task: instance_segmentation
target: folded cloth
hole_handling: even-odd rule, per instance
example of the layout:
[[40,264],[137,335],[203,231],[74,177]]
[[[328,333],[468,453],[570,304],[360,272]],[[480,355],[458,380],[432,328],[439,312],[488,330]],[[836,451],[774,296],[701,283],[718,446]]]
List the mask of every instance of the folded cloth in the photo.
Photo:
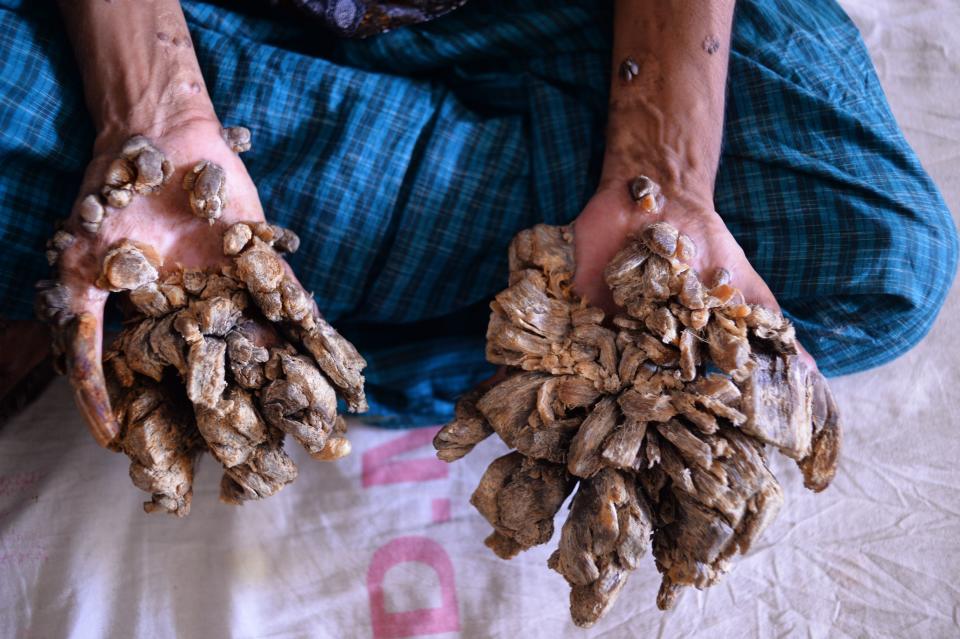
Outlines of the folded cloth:
[[[429,22],[363,40],[332,40],[301,20],[257,16],[219,5],[183,0],[191,35],[218,114],[224,123],[249,126],[255,148],[244,157],[271,219],[300,233],[302,245],[290,262],[325,314],[367,356],[371,420],[391,427],[446,420],[458,395],[493,371],[483,358],[487,301],[506,284],[506,248],[514,233],[539,222],[562,224],[574,219],[596,186],[602,152],[610,61],[611,5],[590,0],[476,2]],[[957,259],[956,231],[946,206],[894,122],[858,31],[831,0],[741,0],[735,17],[723,154],[714,197],[717,208],[796,326],[799,338],[829,376],[858,371],[886,362],[913,346],[928,331],[954,276]],[[45,2],[0,0],[0,158],[0,309],[11,318],[29,315],[33,281],[44,276],[43,243],[76,194],[93,136],[75,66],[59,19]]]

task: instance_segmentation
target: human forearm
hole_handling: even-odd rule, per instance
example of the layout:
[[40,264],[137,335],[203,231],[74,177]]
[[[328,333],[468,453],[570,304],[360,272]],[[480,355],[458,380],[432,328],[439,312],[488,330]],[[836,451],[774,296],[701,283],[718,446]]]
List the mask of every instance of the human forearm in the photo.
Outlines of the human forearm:
[[195,119],[214,119],[214,113],[178,0],[114,0],[110,3],[99,0],[61,0],[60,5],[81,71],[88,106],[100,139],[119,142],[136,133],[158,138],[168,126]]
[[[640,174],[648,175],[660,184],[669,200],[690,199],[700,203],[711,201],[722,136],[723,112],[731,26],[734,0],[617,0],[615,11],[610,106],[606,153],[601,186],[626,189],[630,180]],[[636,69],[636,75],[623,72],[627,69]],[[623,64],[629,58],[636,66]]]

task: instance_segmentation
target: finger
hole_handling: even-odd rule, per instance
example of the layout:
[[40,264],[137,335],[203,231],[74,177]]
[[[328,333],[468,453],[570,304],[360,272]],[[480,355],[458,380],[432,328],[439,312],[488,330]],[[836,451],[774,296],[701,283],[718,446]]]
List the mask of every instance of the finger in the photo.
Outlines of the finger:
[[103,319],[104,309],[108,293],[93,286],[87,277],[78,278],[77,273],[64,272],[68,287],[72,290],[72,305],[76,316],[61,337],[65,371],[73,389],[76,403],[96,442],[102,446],[112,448],[118,444],[120,428],[112,409],[102,365]]
[[123,415],[125,430],[121,449],[130,459],[129,474],[134,485],[151,495],[151,501],[143,503],[145,512],[165,512],[182,517],[189,514],[192,496],[192,485],[195,467],[200,450],[189,424],[189,420],[179,404],[172,400],[157,383],[140,378],[129,387],[119,391],[117,398],[117,412]]
[[50,326],[53,339],[54,367],[61,373],[66,372],[74,389],[78,406],[96,441],[103,446],[110,446],[119,432],[119,427],[112,413],[100,361],[102,333],[102,320],[105,295],[98,294],[86,295],[87,289],[82,286],[69,286],[55,280],[44,280],[37,283],[37,292],[35,300],[35,311],[38,318]]
[[52,289],[59,292],[60,303],[66,309],[50,322],[54,327],[54,351],[62,358],[58,365],[61,371],[66,373],[73,388],[77,405],[97,443],[105,447],[115,447],[120,429],[112,410],[102,367],[103,314],[108,292],[95,286],[99,268],[98,254],[89,233],[80,232],[76,241],[63,251],[57,263],[60,279]]
[[229,227],[223,235],[223,254],[235,260],[235,275],[243,282],[252,298],[265,317],[272,322],[291,321],[309,329],[313,328],[313,319],[319,312],[312,298],[299,283],[290,266],[277,252],[294,252],[299,246],[299,238],[291,231],[263,222],[238,222]]
[[572,501],[569,515],[563,526],[558,547],[548,561],[548,566],[564,576],[571,588],[570,599],[571,616],[578,626],[588,627],[597,621],[614,603],[628,577],[649,545],[653,524],[644,499],[637,492],[631,476],[612,469],[603,469],[591,478],[582,480]]
[[341,336],[320,314],[314,300],[297,281],[289,265],[277,253],[277,249],[291,252],[299,247],[299,239],[290,231],[274,225],[237,223],[224,234],[224,254],[235,257],[235,274],[243,283],[263,315],[272,322],[288,324],[290,333],[313,357],[318,366],[344,397],[351,412],[365,412],[367,405],[363,389],[364,379],[362,372],[367,363],[352,344]]
[[804,475],[804,485],[815,492],[823,491],[831,482],[836,474],[842,442],[842,432],[839,410],[825,377],[816,368],[808,372],[808,387],[812,395],[812,422],[813,434],[810,454],[797,463]]
[[296,479],[298,472],[297,466],[284,450],[280,442],[271,442],[257,448],[252,456],[244,463],[224,470],[220,490],[220,498],[222,502],[233,505],[240,505],[243,501],[262,499],[272,495]]
[[120,429],[111,407],[101,363],[103,304],[102,302],[79,313],[68,328],[65,337],[65,351],[67,375],[74,390],[76,402],[96,442],[105,447],[113,446],[119,434]]
[[490,378],[459,398],[455,407],[455,419],[439,430],[433,441],[439,459],[449,462],[459,459],[471,451],[477,444],[495,432],[476,404],[486,391],[485,384],[489,387],[497,384],[502,378],[499,373],[506,369],[501,366],[496,377]]
[[470,500],[480,513],[494,528],[494,533],[484,542],[501,558],[508,559],[533,546],[545,543],[552,537],[554,516],[573,489],[574,481],[561,466],[541,460],[527,460],[518,452],[514,451],[493,461],[486,470]]
[[270,382],[257,392],[262,413],[269,424],[280,431],[292,436],[316,459],[328,461],[349,454],[350,446],[343,434],[346,430],[346,424],[337,413],[337,399],[335,389],[309,356],[300,354],[292,349],[275,349],[266,365],[269,369]]

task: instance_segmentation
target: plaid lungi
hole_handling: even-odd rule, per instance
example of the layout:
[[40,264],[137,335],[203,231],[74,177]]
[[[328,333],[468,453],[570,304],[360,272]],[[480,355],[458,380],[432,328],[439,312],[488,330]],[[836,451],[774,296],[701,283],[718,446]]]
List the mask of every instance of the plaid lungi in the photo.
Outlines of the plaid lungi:
[[[312,24],[224,5],[185,0],[183,4],[206,81],[222,122],[249,126],[255,147],[244,157],[271,220],[296,230],[303,243],[290,262],[325,314],[365,354],[372,419],[396,427],[446,420],[459,393],[493,372],[483,357],[488,300],[506,284],[506,247],[516,231],[540,222],[559,224],[573,220],[595,189],[603,148],[611,36],[611,6],[594,0],[474,2],[438,20],[363,40],[334,40]],[[894,122],[858,31],[833,0],[741,0],[735,17],[723,153],[716,189],[715,205],[797,327],[798,336],[829,376],[862,370],[891,360],[923,338],[943,302],[957,266],[957,238],[949,211]],[[0,0],[0,316],[29,317],[33,282],[47,274],[42,247],[56,219],[68,213],[94,140],[75,64],[53,1]]]

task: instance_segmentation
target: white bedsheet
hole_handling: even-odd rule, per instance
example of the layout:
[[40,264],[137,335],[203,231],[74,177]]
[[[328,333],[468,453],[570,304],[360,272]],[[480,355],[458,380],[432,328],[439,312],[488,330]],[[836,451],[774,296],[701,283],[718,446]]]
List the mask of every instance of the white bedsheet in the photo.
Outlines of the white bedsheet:
[[[770,636],[849,637],[943,637],[960,635],[960,439],[960,348],[950,333],[960,316],[960,296],[956,288],[930,337],[905,357],[883,368],[833,382],[847,423],[842,468],[832,488],[816,497],[803,490],[796,468],[777,459],[773,467],[785,488],[787,505],[753,551],[716,588],[684,594],[675,610],[662,614],[654,606],[658,578],[651,559],[634,573],[608,617],[586,632],[568,621],[566,583],[544,565],[554,542],[504,563],[481,545],[489,527],[466,502],[487,463],[504,449],[489,439],[464,461],[449,466],[434,460],[429,442],[433,429],[399,432],[357,426],[350,431],[355,453],[337,465],[313,462],[294,446],[289,446],[301,470],[299,480],[272,499],[238,508],[221,505],[216,498],[220,473],[208,458],[201,465],[192,514],[184,520],[142,514],[142,495],[128,482],[126,458],[99,450],[82,427],[62,379],[0,432],[0,637],[518,637]],[[861,28],[899,121],[956,213],[960,209],[960,4],[955,0],[849,0],[843,3]]]

